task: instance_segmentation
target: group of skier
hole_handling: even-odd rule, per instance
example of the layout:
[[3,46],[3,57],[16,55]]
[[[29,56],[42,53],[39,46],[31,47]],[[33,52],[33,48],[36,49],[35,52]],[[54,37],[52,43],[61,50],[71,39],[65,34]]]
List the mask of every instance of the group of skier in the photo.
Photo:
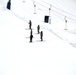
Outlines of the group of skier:
[[[31,20],[29,20],[29,29],[31,30],[30,33],[30,42],[32,42],[33,37],[32,24]],[[40,36],[41,41],[43,41],[43,31],[40,32],[40,25],[38,25],[37,28],[37,33],[41,35]],[[9,9],[10,11],[11,7],[11,0],[8,0],[7,5],[7,9]]]
[[[30,21],[29,19],[29,23],[30,35],[30,42],[32,42],[33,36],[32,25],[31,19]],[[41,35],[40,36],[41,41],[43,41],[43,31],[40,32],[40,25],[38,25],[37,28],[37,33]]]

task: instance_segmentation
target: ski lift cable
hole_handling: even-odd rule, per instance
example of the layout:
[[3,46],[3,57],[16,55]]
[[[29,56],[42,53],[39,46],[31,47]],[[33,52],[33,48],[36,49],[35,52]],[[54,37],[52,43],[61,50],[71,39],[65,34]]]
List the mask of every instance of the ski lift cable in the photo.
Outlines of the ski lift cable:
[[[58,12],[52,9],[50,10],[61,15],[65,17],[65,15]],[[76,21],[76,20],[67,16],[66,17],[72,20]],[[43,11],[43,10],[42,9],[42,11]],[[45,10],[45,12],[46,12],[46,11]]]
[[[72,16],[76,17],[76,16],[73,15],[65,11],[54,6],[50,4],[45,2],[45,3],[50,5],[57,9],[58,9]],[[54,10],[50,10],[56,13],[65,17],[65,15],[58,12]],[[67,19],[68,19],[72,20],[76,22],[76,20],[67,16],[66,15]],[[33,1],[44,7],[49,8],[33,0],[31,1]],[[74,22],[73,25],[75,25]],[[44,11],[43,9],[42,11]],[[45,1],[43,1],[43,2],[44,2]],[[38,6],[38,8],[39,8],[39,7]],[[40,7],[40,9],[41,9],[41,8]],[[45,10],[45,12],[46,12],[46,11]],[[69,20],[69,22],[70,22],[70,21]],[[42,0],[41,0],[41,1],[42,1]]]
[[[54,10],[51,11],[53,11],[65,17],[66,16]],[[44,7],[49,8],[45,6],[35,1],[36,3]],[[76,20],[67,16],[66,17],[72,20],[76,21]],[[75,16],[63,10],[62,11],[67,13],[75,17]],[[56,8],[60,10],[62,10],[56,7],[54,8]],[[51,4],[47,3],[48,4],[52,6]],[[53,5],[53,7],[54,7],[54,6]]]
[[[52,9],[52,11],[59,14],[63,16],[66,16],[62,14]],[[40,5],[44,7],[49,8],[33,0],[31,1],[35,2]],[[66,17],[74,21],[76,21],[76,20],[67,16]],[[13,12],[15,15],[16,17],[17,15],[17,17],[22,19],[22,18],[18,16],[18,15]],[[28,22],[27,20],[26,22]],[[43,11],[43,10],[42,9],[42,11]],[[46,11],[45,10],[45,12],[46,12]]]
[[34,2],[48,9],[48,7],[43,5],[44,4],[40,4],[39,2],[33,0]]
[[[59,14],[63,16],[66,16],[54,10],[51,10],[54,12]],[[76,21],[76,20],[67,16],[66,15],[67,18],[72,20],[75,21]]]
[[73,16],[76,17],[76,16],[68,12],[61,9],[54,6],[49,3],[45,2],[46,1],[40,0],[43,2],[49,5],[50,5],[55,8],[61,11]]

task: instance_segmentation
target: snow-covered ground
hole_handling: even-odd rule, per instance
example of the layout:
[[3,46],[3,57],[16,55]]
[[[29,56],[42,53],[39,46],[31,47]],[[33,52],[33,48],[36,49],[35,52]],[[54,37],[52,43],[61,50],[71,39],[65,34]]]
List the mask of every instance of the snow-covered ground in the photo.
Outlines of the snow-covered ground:
[[[20,0],[13,0],[12,2],[12,6],[11,11],[7,10],[3,5],[1,1],[0,10],[0,75],[48,75],[76,75],[76,50],[75,45],[76,41],[75,39],[76,37],[75,32],[76,34],[75,27],[76,27],[75,24],[76,24],[75,21],[68,18],[67,29],[69,30],[65,30],[65,27],[64,16],[60,15],[53,11],[51,11],[51,24],[44,23],[44,17],[45,15],[49,15],[49,13],[48,9],[38,4],[39,3],[40,3],[45,6],[48,7],[49,7],[48,5],[44,3],[39,0],[36,0],[38,3],[35,4],[37,5],[36,12],[38,14],[34,14],[34,11],[33,4],[32,0],[25,0],[25,2],[24,2]],[[29,20],[32,20],[33,36],[34,36],[33,41],[32,43],[29,42],[29,38],[30,34],[29,26],[28,24]],[[38,23],[40,26],[40,31],[42,30],[44,35],[43,36],[43,42],[40,41],[40,36],[41,35],[37,34],[37,27]],[[51,2],[54,6],[54,2],[58,4],[59,7],[60,5],[56,2],[59,1],[61,5],[63,1],[66,4],[64,7],[65,9],[67,5],[68,5],[68,1],[70,1],[69,7],[71,3],[72,2],[76,3],[73,1],[69,0],[66,2],[64,1],[66,0],[62,1],[56,0],[58,1],[53,0]],[[60,13],[65,14],[60,11],[53,8],[51,9],[54,10]],[[75,19],[74,16],[68,15],[66,16],[68,16]],[[70,8],[69,8],[67,12],[71,11],[70,10]],[[48,0],[46,1],[50,3],[50,2],[50,0]],[[73,15],[75,15],[74,12]]]

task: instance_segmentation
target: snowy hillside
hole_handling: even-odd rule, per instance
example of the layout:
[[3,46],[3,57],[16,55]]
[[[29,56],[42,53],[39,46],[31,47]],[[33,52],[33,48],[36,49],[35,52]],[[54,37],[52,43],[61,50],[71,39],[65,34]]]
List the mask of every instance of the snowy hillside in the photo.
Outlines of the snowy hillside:
[[[34,18],[33,20],[36,19],[38,19],[33,22],[34,24],[34,22],[38,24],[40,23],[41,25],[41,22],[44,26],[44,22],[41,21],[44,21],[44,16],[47,15],[49,16],[49,11],[50,5],[51,3],[51,9],[50,13],[51,19],[51,24],[50,26],[46,26],[49,27],[46,29],[51,29],[54,33],[65,41],[66,41],[73,46],[76,47],[76,39],[75,41],[76,35],[75,36],[76,28],[76,24],[75,26],[76,22],[76,12],[75,8],[76,10],[76,4],[75,6],[76,2],[75,1],[69,0],[65,1],[67,0],[62,1],[58,0],[54,1],[56,0],[49,1],[51,0],[44,1],[46,0],[35,0],[37,1],[31,0],[23,0],[26,2],[20,1],[17,2],[18,5],[16,7],[16,1],[12,1],[12,10],[15,14],[17,17],[21,18],[27,22],[31,19],[32,19],[32,14],[36,12],[37,13]],[[66,27],[65,24],[65,17],[66,16],[67,21],[67,25]],[[37,5],[36,6],[36,11],[34,11],[34,6],[33,4]],[[67,31],[63,30],[65,29],[65,26],[68,30]]]
[[[75,4],[74,0],[73,1],[69,0],[60,1],[60,0],[48,0],[46,1],[48,2],[46,3],[42,1],[44,0],[35,0],[36,8],[35,15],[34,13],[34,9],[33,0],[12,0],[11,3],[11,10],[6,9],[5,7],[6,2],[3,0],[1,0],[0,3],[0,75],[48,75],[76,75],[76,38],[76,25],[75,25],[76,23],[75,18],[76,20],[75,13]],[[47,3],[49,3],[56,7],[54,7],[50,8],[52,9],[50,14],[51,20],[51,24],[47,23],[44,23],[44,17],[45,15],[49,15],[49,7],[50,7]],[[30,34],[29,23],[28,25],[29,20],[32,20],[33,37],[33,41],[32,43],[28,42],[30,41]],[[37,34],[37,27],[38,23],[40,26],[40,31],[43,31],[43,41],[40,41],[40,34]],[[65,17],[66,15],[67,23],[67,30],[65,30]],[[62,8],[66,12],[61,11]],[[57,7],[61,9],[54,8]],[[69,1],[69,4],[68,2]],[[66,13],[67,12],[69,13]]]

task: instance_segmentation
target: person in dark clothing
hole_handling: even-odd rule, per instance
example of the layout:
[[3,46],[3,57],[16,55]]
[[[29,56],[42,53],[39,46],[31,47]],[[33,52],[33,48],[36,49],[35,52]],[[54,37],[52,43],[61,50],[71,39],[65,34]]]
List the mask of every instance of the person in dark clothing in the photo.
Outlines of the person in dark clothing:
[[11,0],[9,0],[7,3],[7,9],[9,9],[10,11],[11,7]]
[[31,36],[33,32],[31,28],[30,34]]
[[37,29],[38,35],[40,32],[40,26],[38,24]]
[[41,41],[43,41],[43,31],[41,31],[40,36]]
[[31,29],[32,23],[30,19],[29,22],[29,29]]
[[67,23],[67,20],[65,20],[65,23]]
[[67,20],[65,16],[65,30],[67,30]]
[[34,35],[30,35],[30,42],[32,42],[33,36]]

